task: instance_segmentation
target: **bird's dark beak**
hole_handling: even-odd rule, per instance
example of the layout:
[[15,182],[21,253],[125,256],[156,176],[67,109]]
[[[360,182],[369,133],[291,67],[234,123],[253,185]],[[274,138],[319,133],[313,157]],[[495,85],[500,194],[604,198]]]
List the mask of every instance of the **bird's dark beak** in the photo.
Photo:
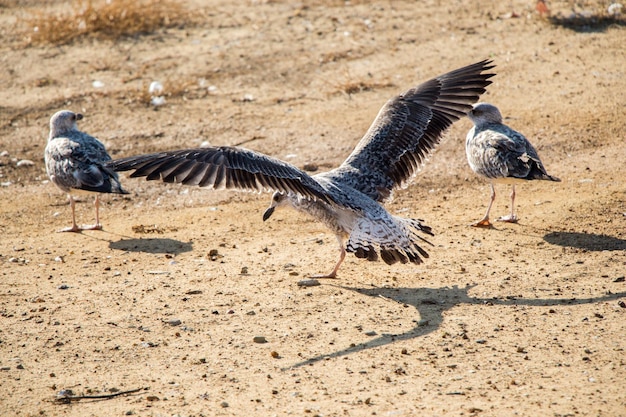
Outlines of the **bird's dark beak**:
[[77,113],[76,116],[76,120],[81,120],[83,119],[83,115],[79,113]]
[[273,213],[275,209],[275,206],[271,206],[267,208],[263,215],[263,221],[265,221],[269,219]]

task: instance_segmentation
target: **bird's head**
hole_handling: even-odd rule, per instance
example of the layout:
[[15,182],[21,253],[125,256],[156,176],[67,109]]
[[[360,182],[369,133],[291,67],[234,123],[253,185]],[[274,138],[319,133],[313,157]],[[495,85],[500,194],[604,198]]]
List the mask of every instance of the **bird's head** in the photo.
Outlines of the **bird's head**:
[[51,117],[50,122],[50,138],[56,137],[65,132],[73,130],[77,130],[76,122],[82,119],[83,115],[79,113],[75,113],[71,111],[67,110],[61,110],[56,113]]
[[468,116],[475,125],[479,125],[491,123],[502,123],[502,116],[500,112],[497,107],[491,104],[482,102],[474,105],[472,109],[469,111]]
[[274,212],[275,208],[285,205],[287,202],[287,195],[280,192],[275,192],[272,197],[270,205],[266,210],[263,215],[263,221],[268,220]]

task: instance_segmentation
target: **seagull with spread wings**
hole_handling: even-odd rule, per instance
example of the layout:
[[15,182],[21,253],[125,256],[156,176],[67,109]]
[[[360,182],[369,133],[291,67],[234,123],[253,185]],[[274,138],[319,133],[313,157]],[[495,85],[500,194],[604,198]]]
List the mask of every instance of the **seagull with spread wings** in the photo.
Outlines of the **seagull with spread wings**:
[[436,77],[388,101],[382,108],[370,128],[347,159],[336,169],[311,176],[293,165],[248,149],[227,146],[180,150],[128,157],[110,162],[108,166],[117,171],[134,171],[131,176],[217,189],[231,189],[257,192],[274,191],[270,205],[262,216],[266,221],[278,206],[289,206],[306,213],[325,224],[336,236],[340,249],[339,259],[331,272],[318,278],[335,278],[347,252],[354,253],[356,257],[374,261],[380,258],[388,264],[409,262],[418,264],[429,255],[420,245],[427,241],[416,232],[432,235],[431,228],[423,224],[421,220],[398,217],[389,213],[382,205],[391,198],[393,190],[406,186],[425,162],[428,155],[440,141],[443,133],[451,124],[466,115],[490,83],[489,78],[496,74],[485,72],[494,67],[490,60],[485,60]]

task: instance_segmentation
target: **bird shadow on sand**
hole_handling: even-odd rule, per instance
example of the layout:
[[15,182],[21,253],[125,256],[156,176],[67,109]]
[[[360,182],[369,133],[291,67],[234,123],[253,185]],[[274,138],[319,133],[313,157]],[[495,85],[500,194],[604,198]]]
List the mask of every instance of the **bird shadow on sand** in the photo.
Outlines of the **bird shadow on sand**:
[[427,335],[439,328],[443,320],[443,313],[448,310],[458,305],[469,304],[491,306],[495,305],[510,306],[527,306],[534,307],[545,306],[578,305],[605,302],[626,297],[626,292],[615,293],[598,297],[565,299],[559,298],[526,299],[513,297],[501,298],[488,298],[470,297],[467,292],[476,285],[469,285],[462,288],[456,286],[439,288],[358,288],[338,286],[340,288],[371,297],[379,298],[416,308],[420,319],[412,329],[400,334],[383,334],[364,343],[357,344],[343,349],[316,356],[294,364],[284,369],[291,369],[314,364],[323,360],[341,357],[369,349],[391,344],[397,341],[408,340]]
[[115,241],[109,243],[109,248],[122,251],[151,253],[156,254],[165,253],[177,255],[184,252],[188,252],[192,250],[193,246],[191,242],[182,242],[174,239],[166,238],[147,238],[143,239],[132,238],[126,239],[122,238],[121,240]]
[[602,234],[585,233],[577,232],[552,232],[545,235],[543,238],[547,243],[564,247],[570,247],[588,250],[591,251],[617,251],[626,250],[626,240]]
[[619,16],[600,14],[591,14],[571,13],[569,16],[558,15],[548,17],[548,21],[554,26],[562,27],[580,33],[602,33],[608,31],[608,29],[612,27],[617,28],[626,26],[626,19]]

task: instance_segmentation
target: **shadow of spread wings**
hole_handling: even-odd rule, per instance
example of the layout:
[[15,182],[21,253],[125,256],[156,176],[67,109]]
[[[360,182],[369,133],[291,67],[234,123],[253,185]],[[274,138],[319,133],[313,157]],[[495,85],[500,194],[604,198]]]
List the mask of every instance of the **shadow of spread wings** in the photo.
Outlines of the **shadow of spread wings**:
[[332,202],[332,198],[328,195],[321,185],[303,171],[292,165],[266,155],[242,148],[223,146],[163,152],[136,156],[114,160],[106,164],[116,171],[125,171],[134,170],[130,177],[145,177],[149,180],[161,180],[168,183],[179,183],[215,189],[229,189],[255,192],[268,191],[277,191],[287,194],[297,194],[306,199],[321,200],[328,203]]
[[479,97],[491,83],[488,79],[496,74],[481,73],[493,68],[492,61],[485,60],[434,78],[390,100],[383,106],[374,122],[353,151],[340,167],[322,175],[337,182],[342,182],[355,188],[379,202],[385,201],[391,194],[392,190],[403,186],[416,174],[434,147],[440,142],[442,134],[451,124],[467,114]]

